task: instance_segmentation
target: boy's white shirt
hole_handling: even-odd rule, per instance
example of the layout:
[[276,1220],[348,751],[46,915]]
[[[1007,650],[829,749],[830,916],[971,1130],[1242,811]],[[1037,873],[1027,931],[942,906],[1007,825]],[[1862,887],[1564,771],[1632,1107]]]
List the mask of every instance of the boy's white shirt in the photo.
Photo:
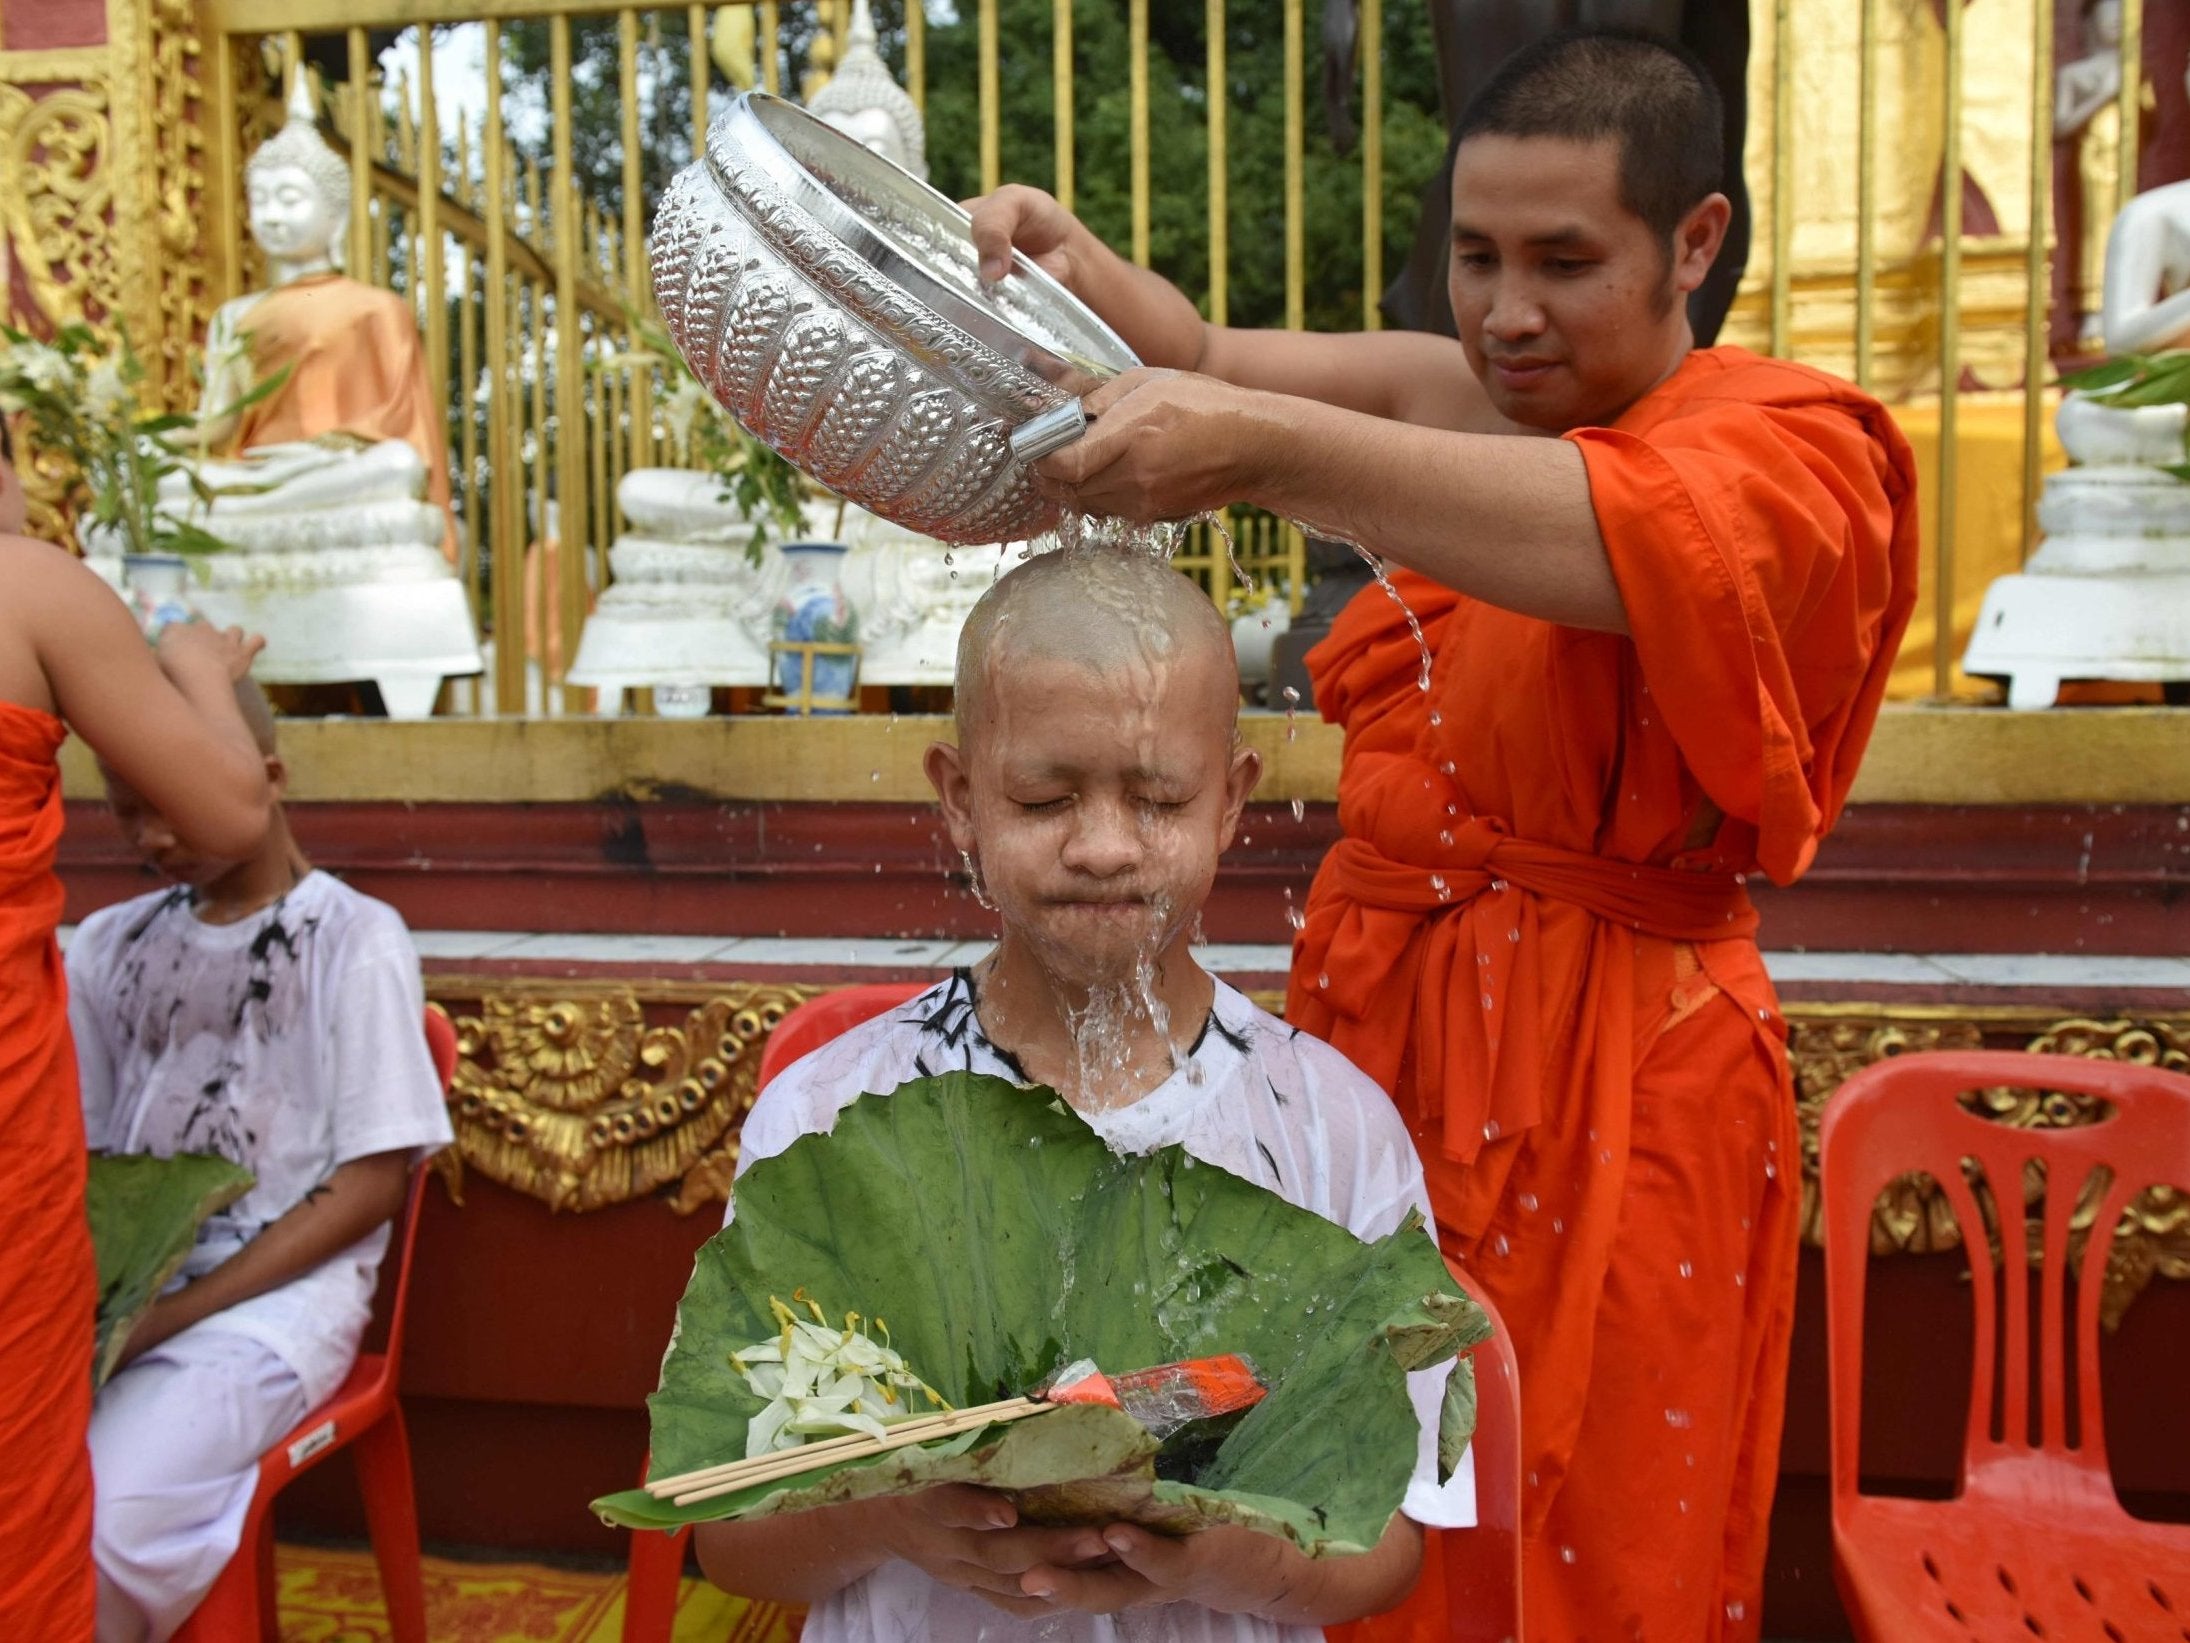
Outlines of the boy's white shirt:
[[[1421,1168],[1406,1129],[1383,1091],[1328,1044],[1286,1026],[1219,979],[1208,1021],[1185,1063],[1132,1107],[1081,1115],[1115,1151],[1137,1154],[1173,1143],[1369,1240],[1393,1232],[1412,1209],[1431,1216]],[[1023,1071],[981,1033],[969,973],[962,970],[907,1003],[847,1033],[786,1069],[763,1092],[743,1126],[739,1170],[781,1152],[802,1135],[829,1131],[839,1111],[865,1093],[890,1093],[912,1078],[963,1069],[1026,1082]],[[1021,1621],[902,1562],[891,1562],[814,1608],[807,1625],[807,1643],[896,1643],[935,1638],[1091,1643],[1150,1638],[1175,1643],[1294,1643],[1322,1636],[1321,1631],[1177,1604],[1110,1617],[1067,1614]],[[1436,1479],[1436,1431],[1448,1364],[1408,1377],[1422,1425],[1417,1471],[1401,1510],[1427,1526],[1462,1527],[1475,1523],[1473,1451],[1443,1486]]]
[[[315,870],[263,911],[229,926],[201,922],[185,890],[158,891],[97,913],[83,923],[67,953],[70,1008],[89,1145],[117,1153],[216,1152],[254,1170],[258,1183],[242,1199],[208,1221],[176,1282],[204,1275],[297,1204],[345,1162],[391,1150],[435,1150],[452,1134],[423,1031],[424,998],[418,956],[396,911]],[[312,1406],[331,1394],[348,1372],[368,1317],[389,1229],[384,1225],[311,1271],[195,1325],[243,1335],[277,1353],[296,1373]]]

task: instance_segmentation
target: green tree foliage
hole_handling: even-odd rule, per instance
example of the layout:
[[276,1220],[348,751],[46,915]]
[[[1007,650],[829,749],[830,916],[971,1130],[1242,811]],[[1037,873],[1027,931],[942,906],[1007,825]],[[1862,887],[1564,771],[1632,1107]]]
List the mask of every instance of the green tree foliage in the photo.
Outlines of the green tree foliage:
[[[1284,70],[1281,8],[1237,2],[1226,9],[1230,317],[1236,325],[1276,325],[1284,316]],[[1150,5],[1150,262],[1205,305],[1208,287],[1206,38],[1204,7]],[[1128,85],[1128,0],[1078,0],[1074,8],[1076,209],[1100,235],[1123,251],[1130,247],[1130,107]],[[1360,154],[1338,154],[1324,125],[1319,89],[1318,6],[1308,5],[1305,77],[1305,312],[1313,329],[1356,329],[1363,318]],[[1401,264],[1414,236],[1420,190],[1441,164],[1444,141],[1425,0],[1388,0],[1385,26],[1384,233],[1387,276]],[[1055,179],[1052,0],[999,0],[1003,176],[1049,188]],[[926,109],[932,181],[960,199],[980,191],[975,0],[928,1]],[[573,161],[586,194],[614,210],[620,204],[623,166],[614,19],[573,19]],[[649,204],[690,156],[689,39],[675,18],[650,13],[641,44],[642,174]],[[505,76],[517,139],[546,159],[550,53],[546,23],[513,23],[504,30]],[[799,85],[817,25],[810,2],[783,5],[778,68],[787,89]],[[904,75],[904,0],[879,0],[874,9],[890,66]]]

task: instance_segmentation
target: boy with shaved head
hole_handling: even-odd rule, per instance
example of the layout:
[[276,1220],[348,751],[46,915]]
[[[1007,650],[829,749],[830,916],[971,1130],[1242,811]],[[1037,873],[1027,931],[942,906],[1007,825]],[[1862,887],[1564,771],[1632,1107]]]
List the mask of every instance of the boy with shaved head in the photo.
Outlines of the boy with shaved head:
[[[114,815],[132,845],[171,885],[87,918],[67,952],[70,1021],[77,1041],[85,1129],[94,1152],[217,1153],[254,1171],[255,1187],[205,1223],[176,1283],[137,1324],[116,1375],[100,1390],[91,1420],[98,1643],[159,1643],[183,1624],[236,1550],[263,1453],[343,1382],[368,1319],[379,1264],[413,1164],[452,1134],[422,1031],[424,1000],[417,956],[399,914],[311,867],[276,804],[263,843],[235,858],[190,848],[164,813],[113,767],[102,766]],[[264,694],[246,678],[234,694],[277,802],[287,778]]]
[[1288,1020],[1327,1037],[1388,1089],[1419,1143],[1446,1251],[1476,1275],[1511,1329],[1521,1362],[1529,1640],[1756,1638],[1793,1308],[1801,1180],[1784,1023],[1758,953],[1749,875],[1789,884],[1807,869],[1847,798],[1916,595],[1917,505],[1911,452],[1878,402],[1824,373],[1728,347],[1696,349],[1683,299],[1709,277],[1728,225],[1719,97],[1693,57],[1647,37],[1573,32],[1516,53],[1471,102],[1455,130],[1449,287],[1458,337],[1252,333],[1207,324],[1181,292],[1112,253],[1047,195],[1012,187],[976,204],[973,233],[991,277],[1004,276],[1013,245],[1063,279],[1152,364],[1089,394],[1090,435],[1041,464],[1052,491],[1086,511],[1163,520],[1249,502],[1390,557],[1435,656],[1426,689],[1417,639],[1381,592],[1358,597],[1310,660],[1318,709],[1346,729],[1337,843],[1320,870],[1295,949]]
[[[1287,1029],[1194,962],[1190,933],[1259,774],[1259,756],[1237,743],[1237,670],[1227,629],[1207,597],[1158,558],[1126,550],[1072,548],[1037,556],[1001,578],[970,614],[958,651],[957,742],[933,745],[925,758],[952,840],[1003,927],[991,956],[791,1066],[764,1091],[744,1126],[740,1170],[822,1130],[854,1099],[944,1071],[976,1071],[1057,1089],[1115,1150],[1138,1153],[1173,1144],[1372,1239],[1427,1205],[1418,1159],[1382,1092],[1325,1044]],[[886,1643],[975,1638],[1097,1643],[1126,1635],[1182,1643],[1305,1643],[1325,1625],[1389,1608],[1416,1579],[1423,1524],[1472,1522],[1472,1468],[1439,1485],[1434,1446],[1444,1366],[1410,1378],[1423,1426],[1417,1471],[1400,1515],[1369,1554],[1311,1561],[1275,1538],[1226,1527],[1172,1540],[1124,1524],[1056,1530],[1018,1526],[1006,1496],[965,1486],[695,1531],[704,1569],[727,1590],[813,1605],[808,1643]]]

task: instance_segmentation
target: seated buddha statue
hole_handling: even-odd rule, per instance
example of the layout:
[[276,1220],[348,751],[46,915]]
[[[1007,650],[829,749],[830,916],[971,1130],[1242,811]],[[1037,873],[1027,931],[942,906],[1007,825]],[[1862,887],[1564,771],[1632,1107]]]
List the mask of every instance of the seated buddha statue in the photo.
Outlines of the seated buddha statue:
[[[281,131],[255,151],[246,168],[249,226],[269,265],[269,288],[237,297],[218,308],[209,327],[199,419],[191,437],[206,454],[182,472],[162,482],[161,505],[245,550],[344,549],[422,543],[455,560],[446,443],[410,304],[397,294],[347,278],[338,267],[349,214],[349,166],[319,135],[308,101],[298,101]],[[253,401],[251,389],[279,374],[279,386]]]
[[[2103,342],[2109,357],[2190,348],[2190,180],[2158,186],[2135,196],[2117,213],[2107,238],[2102,313]],[[2183,462],[2190,410],[2180,405],[2114,408],[2073,393],[2064,397],[2057,425],[2065,449],[2079,465],[2153,465]]]

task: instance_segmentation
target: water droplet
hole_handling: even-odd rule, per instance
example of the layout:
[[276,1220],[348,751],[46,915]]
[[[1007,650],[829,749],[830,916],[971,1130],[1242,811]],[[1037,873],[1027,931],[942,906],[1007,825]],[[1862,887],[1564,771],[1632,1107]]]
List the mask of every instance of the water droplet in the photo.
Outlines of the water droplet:
[[1729,1601],[1725,1606],[1726,1615],[1730,1620],[1739,1621],[1745,1617],[1746,1611],[1745,1603],[1740,1600]]
[[1511,943],[1517,944],[1521,939],[1519,930],[1516,928],[1510,928],[1507,932],[1507,940]]
[[1612,1162],[1613,1155],[1611,1150],[1607,1148],[1599,1151],[1599,1162],[1605,1164]]
[[1488,966],[1491,960],[1487,954],[1478,954],[1478,962],[1480,966]]
[[1540,1487],[1540,1473],[1535,1469],[1531,1469],[1528,1473],[1528,1487],[1533,1488]]
[[879,770],[870,771],[870,783],[879,783],[880,779],[880,774]]
[[1440,773],[1448,777],[1456,775],[1456,762],[1449,759],[1440,762],[1437,768]]
[[1320,990],[1327,990],[1330,984],[1330,979],[1327,972],[1319,972],[1317,979],[1317,985]]
[[1680,1513],[1685,1514],[1690,1512],[1690,1504],[1686,1499],[1681,1499],[1677,1501],[1677,1506]]
[[1441,874],[1431,874],[1430,881],[1433,891],[1440,901],[1450,900],[1451,892],[1448,884]]
[[1481,996],[1482,1007],[1486,1012],[1494,1009],[1494,1001],[1491,994],[1486,993]]
[[1676,1429],[1687,1429],[1693,1425],[1691,1413],[1684,1409],[1667,1408],[1664,1413],[1668,1425]]
[[1684,1259],[1678,1265],[1678,1271],[1680,1276],[1685,1279],[1692,1278],[1694,1270],[1693,1263]]
[[1494,1119],[1485,1123],[1482,1132],[1485,1142],[1495,1141],[1500,1133],[1500,1124]]
[[1490,885],[1491,890],[1495,893],[1504,893],[1509,887],[1507,882],[1499,878],[1493,878]]
[[1297,797],[1290,801],[1291,814],[1296,823],[1304,820],[1305,803],[1303,799]]
[[1553,1217],[1551,1224],[1554,1235],[1564,1235],[1564,1225],[1563,1218]]
[[1438,836],[1440,844],[1449,848],[1454,844],[1454,836],[1450,829],[1440,831]]
[[1533,1213],[1539,1208],[1539,1199],[1533,1192],[1523,1191],[1518,1196],[1517,1201],[1522,1209],[1526,1212]]
[[1734,1280],[1736,1287],[1745,1287],[1746,1278],[1744,1273],[1737,1271],[1734,1275]]
[[1433,728],[1441,727],[1443,721],[1441,711],[1433,709],[1428,713],[1428,724]]
[[1577,1551],[1572,1545],[1562,1545],[1559,1549],[1559,1555],[1562,1562],[1571,1565],[1577,1561]]
[[1776,1166],[1767,1162],[1764,1172],[1767,1181],[1776,1179]]
[[1492,1242],[1494,1253],[1502,1257],[1510,1253],[1510,1241],[1503,1232],[1494,1235]]

